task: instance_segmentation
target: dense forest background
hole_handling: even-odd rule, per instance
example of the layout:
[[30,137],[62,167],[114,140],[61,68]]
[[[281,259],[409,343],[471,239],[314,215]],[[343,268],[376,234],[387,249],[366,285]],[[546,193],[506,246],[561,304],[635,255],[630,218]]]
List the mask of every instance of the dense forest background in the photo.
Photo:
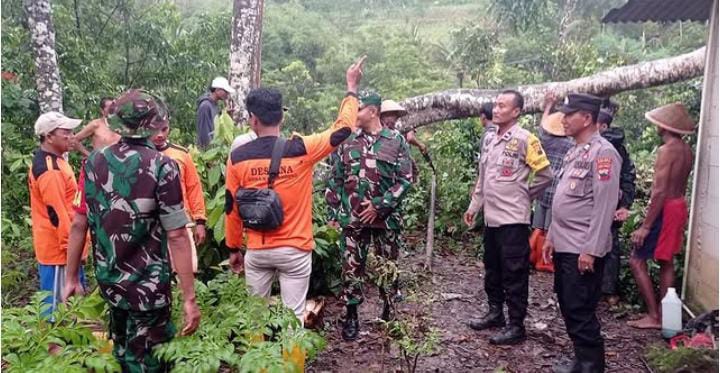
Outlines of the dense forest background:
[[[368,54],[364,86],[378,90],[385,98],[399,99],[450,88],[510,88],[516,85],[568,80],[619,66],[689,52],[705,44],[706,25],[698,23],[601,24],[600,19],[612,8],[622,5],[624,0],[455,0],[266,0],[262,39],[262,85],[280,88],[288,108],[284,131],[308,133],[325,127],[333,120],[344,90],[344,71],[357,55]],[[115,96],[130,87],[144,87],[166,98],[171,111],[172,141],[189,147],[194,143],[196,101],[215,75],[227,76],[232,10],[231,1],[56,0],[52,2],[65,111],[68,115],[91,120],[98,115],[98,100],[104,96]],[[21,0],[2,1],[2,306],[25,304],[38,285],[30,231],[27,169],[37,142],[33,135],[33,124],[39,113],[31,45]],[[477,143],[483,128],[476,119],[438,123],[420,129],[419,138],[428,144],[437,170],[438,186],[437,236],[445,239],[441,249],[478,251],[477,238],[462,226],[461,215],[469,203],[468,192],[475,179]],[[624,241],[635,228],[649,199],[653,153],[659,143],[654,127],[643,118],[644,112],[671,101],[683,101],[696,119],[700,108],[701,78],[656,88],[627,92],[612,98],[621,105],[614,124],[624,129],[631,155],[638,168],[638,194],[630,221],[623,228]],[[201,250],[205,278],[211,278],[226,255],[223,245],[222,199],[223,169],[229,140],[238,129],[218,138],[212,150],[201,154],[193,149],[206,189],[212,239]],[[315,206],[317,253],[315,291],[336,290],[337,235],[324,225],[322,200],[319,194]],[[426,224],[431,170],[417,152],[413,154],[420,168],[420,180],[405,202],[407,231],[422,231]],[[622,273],[624,297],[631,302],[638,302],[629,270]],[[539,116],[525,115],[521,124],[533,131]],[[70,159],[77,166],[80,158],[73,154]]]

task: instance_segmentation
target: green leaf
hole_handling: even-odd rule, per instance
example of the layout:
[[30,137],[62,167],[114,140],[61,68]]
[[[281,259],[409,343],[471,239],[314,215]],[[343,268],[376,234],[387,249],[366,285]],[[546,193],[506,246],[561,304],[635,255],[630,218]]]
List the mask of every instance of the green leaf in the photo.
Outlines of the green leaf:
[[209,185],[217,185],[220,179],[221,174],[221,170],[220,167],[212,167],[209,172],[208,181]]
[[219,219],[216,224],[213,228],[213,236],[216,242],[218,243],[222,242],[225,238],[225,219]]
[[219,220],[224,220],[224,206],[220,206],[213,208],[208,216],[207,225],[213,229],[217,229],[217,224]]

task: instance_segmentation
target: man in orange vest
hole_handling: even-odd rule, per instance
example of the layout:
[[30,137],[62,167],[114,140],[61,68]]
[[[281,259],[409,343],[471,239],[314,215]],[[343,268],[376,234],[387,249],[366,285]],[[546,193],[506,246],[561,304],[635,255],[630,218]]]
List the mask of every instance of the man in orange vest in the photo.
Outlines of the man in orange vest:
[[[28,185],[30,192],[30,198],[33,242],[36,258],[39,264],[40,290],[53,292],[44,301],[53,305],[48,312],[54,311],[60,299],[65,280],[65,269],[69,232],[74,213],[72,205],[77,189],[77,184],[73,170],[63,156],[70,148],[72,137],[72,130],[80,124],[82,120],[69,118],[58,112],[48,112],[40,116],[35,123],[35,134],[39,137],[41,144],[34,156],[28,174]],[[84,274],[81,269],[79,273],[80,283],[84,285]]]
[[178,165],[180,172],[181,187],[183,195],[184,206],[191,221],[188,225],[188,230],[190,234],[190,238],[193,262],[193,271],[197,273],[197,257],[195,244],[202,244],[206,236],[205,222],[206,224],[206,214],[202,184],[192,157],[187,148],[172,143],[168,141],[168,137],[170,130],[169,123],[164,123],[150,139],[153,143],[158,151],[174,160]]

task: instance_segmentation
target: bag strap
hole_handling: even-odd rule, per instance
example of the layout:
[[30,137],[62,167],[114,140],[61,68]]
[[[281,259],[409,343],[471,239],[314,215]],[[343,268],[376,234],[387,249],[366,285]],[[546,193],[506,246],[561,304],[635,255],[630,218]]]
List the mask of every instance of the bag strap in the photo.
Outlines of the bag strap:
[[279,136],[274,144],[270,166],[268,180],[268,188],[273,189],[275,179],[279,176],[280,165],[282,157],[284,153],[286,141],[285,137]]

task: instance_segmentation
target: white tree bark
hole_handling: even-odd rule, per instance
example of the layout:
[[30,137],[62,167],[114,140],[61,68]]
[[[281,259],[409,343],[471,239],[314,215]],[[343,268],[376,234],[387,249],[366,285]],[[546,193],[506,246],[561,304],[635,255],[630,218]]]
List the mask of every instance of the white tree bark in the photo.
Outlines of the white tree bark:
[[[603,96],[610,96],[621,92],[646,88],[673,83],[697,77],[703,74],[705,59],[705,47],[687,54],[615,68],[589,76],[562,82],[550,82],[532,85],[524,85],[507,88],[515,89],[523,94],[525,101],[525,113],[541,112],[545,92],[551,90],[560,98],[571,92],[580,92]],[[459,89],[453,89],[405,99],[401,103],[408,111],[408,115],[403,117],[399,127],[403,129],[415,128],[440,121],[479,116],[482,104],[493,100],[503,90]]]
[[244,123],[247,119],[247,114],[244,103],[247,93],[252,89],[258,87],[260,82],[261,58],[262,23],[264,7],[264,0],[234,0],[230,52],[230,64],[229,83],[237,91],[233,98],[235,103],[235,109],[234,119],[236,123]]
[[52,13],[50,0],[25,0],[24,3],[35,61],[35,73],[36,87],[38,94],[38,100],[41,113],[52,111],[62,112],[63,104],[62,89],[55,45],[55,32],[52,20]]

